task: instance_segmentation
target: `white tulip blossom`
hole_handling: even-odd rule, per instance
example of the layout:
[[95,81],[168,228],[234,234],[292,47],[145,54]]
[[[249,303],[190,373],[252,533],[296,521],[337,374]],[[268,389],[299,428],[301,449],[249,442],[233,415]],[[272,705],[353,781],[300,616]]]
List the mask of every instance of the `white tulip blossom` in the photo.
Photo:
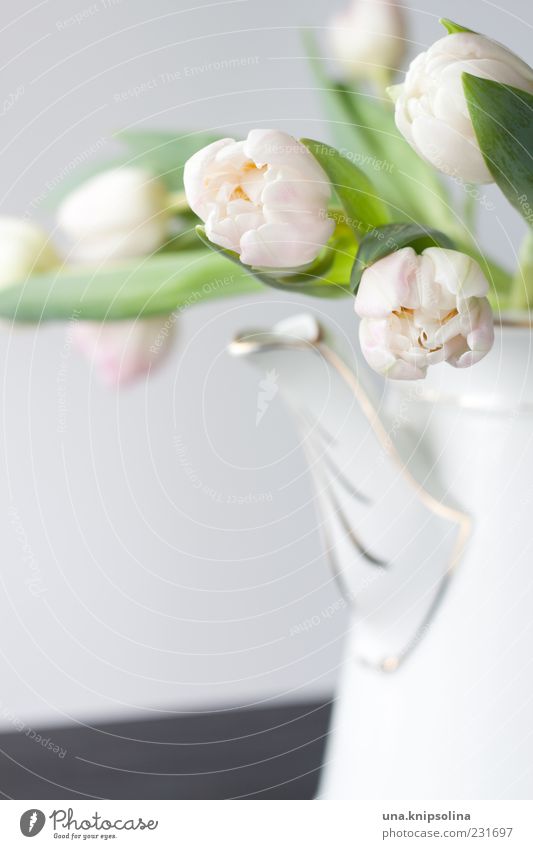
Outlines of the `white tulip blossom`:
[[404,13],[393,0],[352,0],[350,5],[331,19],[328,33],[332,54],[340,63],[346,78],[381,80],[399,67],[405,52],[405,37],[406,31]]
[[169,349],[169,342],[173,336],[174,322],[171,317],[156,317],[134,321],[112,321],[103,323],[84,321],[75,324],[72,333],[72,342],[89,361],[103,383],[112,388],[129,383],[150,371],[152,367],[159,365],[164,355]]
[[76,258],[84,262],[99,262],[147,255],[157,250],[168,239],[170,203],[166,187],[143,169],[135,167],[125,167],[106,171],[88,180],[70,194],[61,204],[58,211],[58,223],[74,243],[73,252]]
[[363,354],[371,367],[384,376],[395,379],[419,379],[425,377],[429,366],[444,361],[458,368],[471,366],[483,358],[493,346],[494,335],[492,310],[486,297],[489,284],[477,262],[461,252],[434,247],[425,249],[420,256],[408,247],[389,254],[364,270],[355,302],[355,311],[361,318],[359,337]]
[[333,232],[334,224],[328,217],[327,208],[331,193],[331,185],[324,171],[305,147],[291,136],[281,131],[256,129],[251,131],[245,141],[238,141],[228,138],[217,141],[196,152],[185,164],[184,182],[187,199],[192,209],[205,223],[206,234],[213,243],[236,252],[244,264],[264,268],[294,268],[308,264],[315,259]]
[[395,118],[398,129],[416,151],[436,168],[449,175],[471,183],[490,183],[494,180],[483,158],[470,117],[462,83],[462,74],[466,73],[533,92],[533,70],[514,54],[501,45],[481,35],[470,32],[459,32],[446,36],[435,43],[425,52],[418,55],[411,64],[403,83],[388,90],[396,103]]
[[26,280],[33,273],[46,272],[58,266],[60,262],[55,250],[49,239],[48,235],[38,227],[28,221],[12,217],[2,216],[0,220],[0,288],[8,287],[12,284]]
[[[125,167],[104,172],[89,180],[67,197],[60,207],[58,216],[59,224],[73,241],[72,257],[76,261],[102,264],[150,255],[164,244],[169,235],[170,199],[165,186],[141,168]],[[103,382],[112,387],[131,382],[157,365],[170,345],[174,331],[174,322],[167,316],[149,319],[100,322],[83,321],[75,324],[72,334],[72,342],[89,361]]]

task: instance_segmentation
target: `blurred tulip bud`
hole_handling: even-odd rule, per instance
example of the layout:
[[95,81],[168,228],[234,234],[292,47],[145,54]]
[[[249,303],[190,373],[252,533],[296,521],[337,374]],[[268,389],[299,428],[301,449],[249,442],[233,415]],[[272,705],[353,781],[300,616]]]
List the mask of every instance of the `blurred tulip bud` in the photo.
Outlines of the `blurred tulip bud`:
[[394,70],[398,69],[405,54],[405,38],[406,30],[404,13],[393,0],[386,2],[379,0],[352,0],[350,5],[331,19],[329,30],[329,38],[333,56],[339,61],[345,76],[350,79],[373,79],[379,82],[389,79]]
[[63,201],[58,210],[58,223],[74,243],[74,254],[79,260],[92,263],[148,255],[155,251],[166,241],[169,230],[169,196],[164,185],[141,168],[125,167],[106,171],[90,179],[75,190]]
[[0,217],[0,288],[6,287],[19,281],[24,281],[30,274],[48,271],[59,265],[60,261],[46,233],[36,226],[22,219],[11,217]]
[[184,182],[187,199],[193,211],[204,221],[207,236],[214,243],[239,254],[242,263],[256,267],[293,268],[310,263],[317,257],[333,232],[334,224],[328,216],[328,204],[331,194],[331,184],[326,174],[308,150],[293,137],[281,131],[256,129],[251,131],[244,142],[227,138],[217,141],[198,151],[185,163]]
[[428,366],[445,361],[456,367],[468,367],[482,359],[492,347],[494,336],[492,311],[486,296],[490,286],[477,262],[461,252],[434,247],[425,249],[420,256],[409,246],[388,255],[367,268],[363,273],[355,302],[355,310],[362,320],[360,324],[360,341],[363,354],[371,367],[384,376],[395,379],[419,379],[425,377]]
[[102,382],[108,386],[113,387],[126,384],[143,375],[159,364],[167,351],[174,332],[175,323],[173,317],[155,317],[133,321],[89,322],[85,321],[75,324],[72,334],[72,342],[92,364]]
[[388,90],[396,105],[395,115],[397,127],[418,154],[444,173],[470,183],[486,183],[494,181],[483,159],[470,117],[462,83],[462,73],[466,73],[533,92],[533,71],[528,65],[503,46],[481,35],[471,32],[460,32],[448,35],[434,43],[426,52],[419,54],[411,64],[403,83]]
[[[150,174],[139,168],[125,167],[104,172],[89,180],[64,200],[58,212],[59,224],[74,242],[73,256],[79,261],[99,264],[150,255],[164,244],[169,234],[170,197],[162,183],[152,178]],[[106,385],[114,387],[131,382],[159,364],[170,346],[174,333],[174,320],[170,317],[104,322],[80,322],[76,324],[72,336],[73,343],[92,364],[101,379]]]

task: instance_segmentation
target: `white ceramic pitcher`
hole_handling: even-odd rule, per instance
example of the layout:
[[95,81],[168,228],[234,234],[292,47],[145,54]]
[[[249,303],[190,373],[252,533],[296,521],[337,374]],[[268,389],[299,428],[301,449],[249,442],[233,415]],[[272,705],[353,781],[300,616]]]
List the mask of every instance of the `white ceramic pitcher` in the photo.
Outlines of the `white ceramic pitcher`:
[[375,394],[366,365],[349,363],[312,316],[304,314],[277,325],[272,331],[245,332],[231,345],[231,353],[249,357],[260,370],[276,369],[285,398],[298,419],[321,507],[319,524],[331,565],[354,612],[326,756],[320,796],[333,799],[436,799],[533,798],[533,397],[531,327],[512,324],[497,326],[494,350],[472,369],[457,370],[445,364],[432,368],[426,381],[383,383],[383,395]]

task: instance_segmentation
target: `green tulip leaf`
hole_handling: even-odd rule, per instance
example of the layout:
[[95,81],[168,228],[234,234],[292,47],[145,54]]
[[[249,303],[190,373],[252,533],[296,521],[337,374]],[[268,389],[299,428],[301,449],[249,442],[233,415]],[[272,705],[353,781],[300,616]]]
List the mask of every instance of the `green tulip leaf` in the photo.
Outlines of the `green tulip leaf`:
[[511,86],[463,73],[463,85],[470,115],[481,151],[486,164],[495,181],[509,201],[520,213],[529,225],[533,226],[533,94]]
[[371,228],[377,227],[388,222],[390,218],[387,208],[377,194],[374,186],[361,169],[331,146],[320,142],[308,139],[300,139],[301,143],[305,145],[326,173],[333,185],[334,189],[342,204],[346,217],[346,222],[354,232],[358,239]]
[[449,192],[435,169],[419,157],[396,129],[393,106],[389,99],[351,89],[341,82],[334,80],[327,74],[312,31],[304,30],[303,35],[304,44],[317,84],[317,89],[325,103],[329,126],[340,151],[363,171],[371,180],[378,195],[389,208],[389,219],[427,222],[433,227],[451,232],[458,224],[451,202]]
[[37,323],[53,320],[118,320],[169,314],[209,299],[256,292],[260,287],[244,266],[238,272],[225,256],[201,250],[174,252],[164,253],[98,268],[70,268],[34,275],[18,284],[0,290],[0,316],[16,321]]
[[359,287],[362,275],[366,268],[388,255],[400,249],[411,246],[417,253],[421,253],[425,248],[435,246],[451,249],[455,248],[454,243],[443,233],[414,224],[400,222],[387,225],[376,229],[365,237],[360,244],[352,270],[351,279],[351,290],[355,295]]
[[231,250],[223,248],[211,242],[206,235],[204,227],[199,225],[196,229],[198,236],[206,246],[246,270],[264,285],[280,290],[316,297],[336,298],[344,296],[349,293],[348,282],[350,269],[353,263],[355,252],[355,243],[352,236],[346,237],[346,229],[342,224],[336,228],[343,234],[332,238],[318,259],[309,265],[289,273],[284,269],[257,268],[243,265],[237,253]]

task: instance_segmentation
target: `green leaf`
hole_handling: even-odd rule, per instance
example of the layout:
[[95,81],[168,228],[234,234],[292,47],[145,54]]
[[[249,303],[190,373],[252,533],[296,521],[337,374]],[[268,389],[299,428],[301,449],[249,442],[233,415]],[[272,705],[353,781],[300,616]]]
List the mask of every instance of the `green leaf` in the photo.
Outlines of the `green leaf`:
[[376,227],[389,221],[390,217],[385,205],[377,195],[376,190],[372,183],[361,170],[348,159],[340,154],[336,149],[326,144],[308,139],[300,139],[301,143],[306,146],[329,177],[346,213],[346,222],[358,237],[370,228]]
[[446,18],[440,18],[439,23],[445,27],[449,34],[453,34],[463,32],[475,32],[469,29]]
[[346,240],[345,228],[341,225],[343,236],[336,238],[332,237],[331,243],[314,263],[293,273],[288,273],[280,269],[265,269],[243,266],[237,253],[214,244],[208,238],[202,225],[195,227],[198,236],[207,247],[245,269],[264,285],[277,289],[315,297],[335,298],[344,296],[349,293],[348,280],[355,253],[355,243],[352,236]]
[[113,320],[162,315],[214,298],[256,292],[260,287],[243,266],[238,272],[225,256],[197,250],[168,254],[161,254],[101,268],[75,268],[35,275],[17,285],[0,290],[0,315],[16,321],[35,322],[70,319],[89,320]]
[[491,286],[491,291],[489,297],[494,296],[494,300],[493,307],[499,310],[503,309],[506,305],[511,292],[513,281],[513,276],[509,271],[498,264],[485,253],[481,253],[470,245],[458,246],[458,249],[462,250],[477,261]]
[[510,295],[510,307],[514,309],[531,311],[533,307],[533,230],[528,230],[523,240],[520,250],[518,267],[516,271]]
[[450,249],[454,249],[454,243],[443,233],[414,224],[406,224],[401,222],[391,224],[378,228],[366,236],[361,242],[351,274],[351,291],[356,294],[364,270],[380,259],[404,247],[412,247],[418,254],[428,247],[435,246]]
[[495,181],[510,202],[520,213],[529,225],[533,226],[533,95],[523,90],[489,80],[463,73],[463,85],[470,115],[484,160]]
[[394,119],[394,111],[390,101],[350,89],[342,83],[332,80],[326,72],[311,31],[304,31],[303,36],[310,63],[326,106],[329,126],[342,153],[367,174],[376,188],[379,197],[388,205],[394,220],[421,221],[448,232],[459,227],[453,212],[449,193],[437,172],[419,157],[397,130]]

